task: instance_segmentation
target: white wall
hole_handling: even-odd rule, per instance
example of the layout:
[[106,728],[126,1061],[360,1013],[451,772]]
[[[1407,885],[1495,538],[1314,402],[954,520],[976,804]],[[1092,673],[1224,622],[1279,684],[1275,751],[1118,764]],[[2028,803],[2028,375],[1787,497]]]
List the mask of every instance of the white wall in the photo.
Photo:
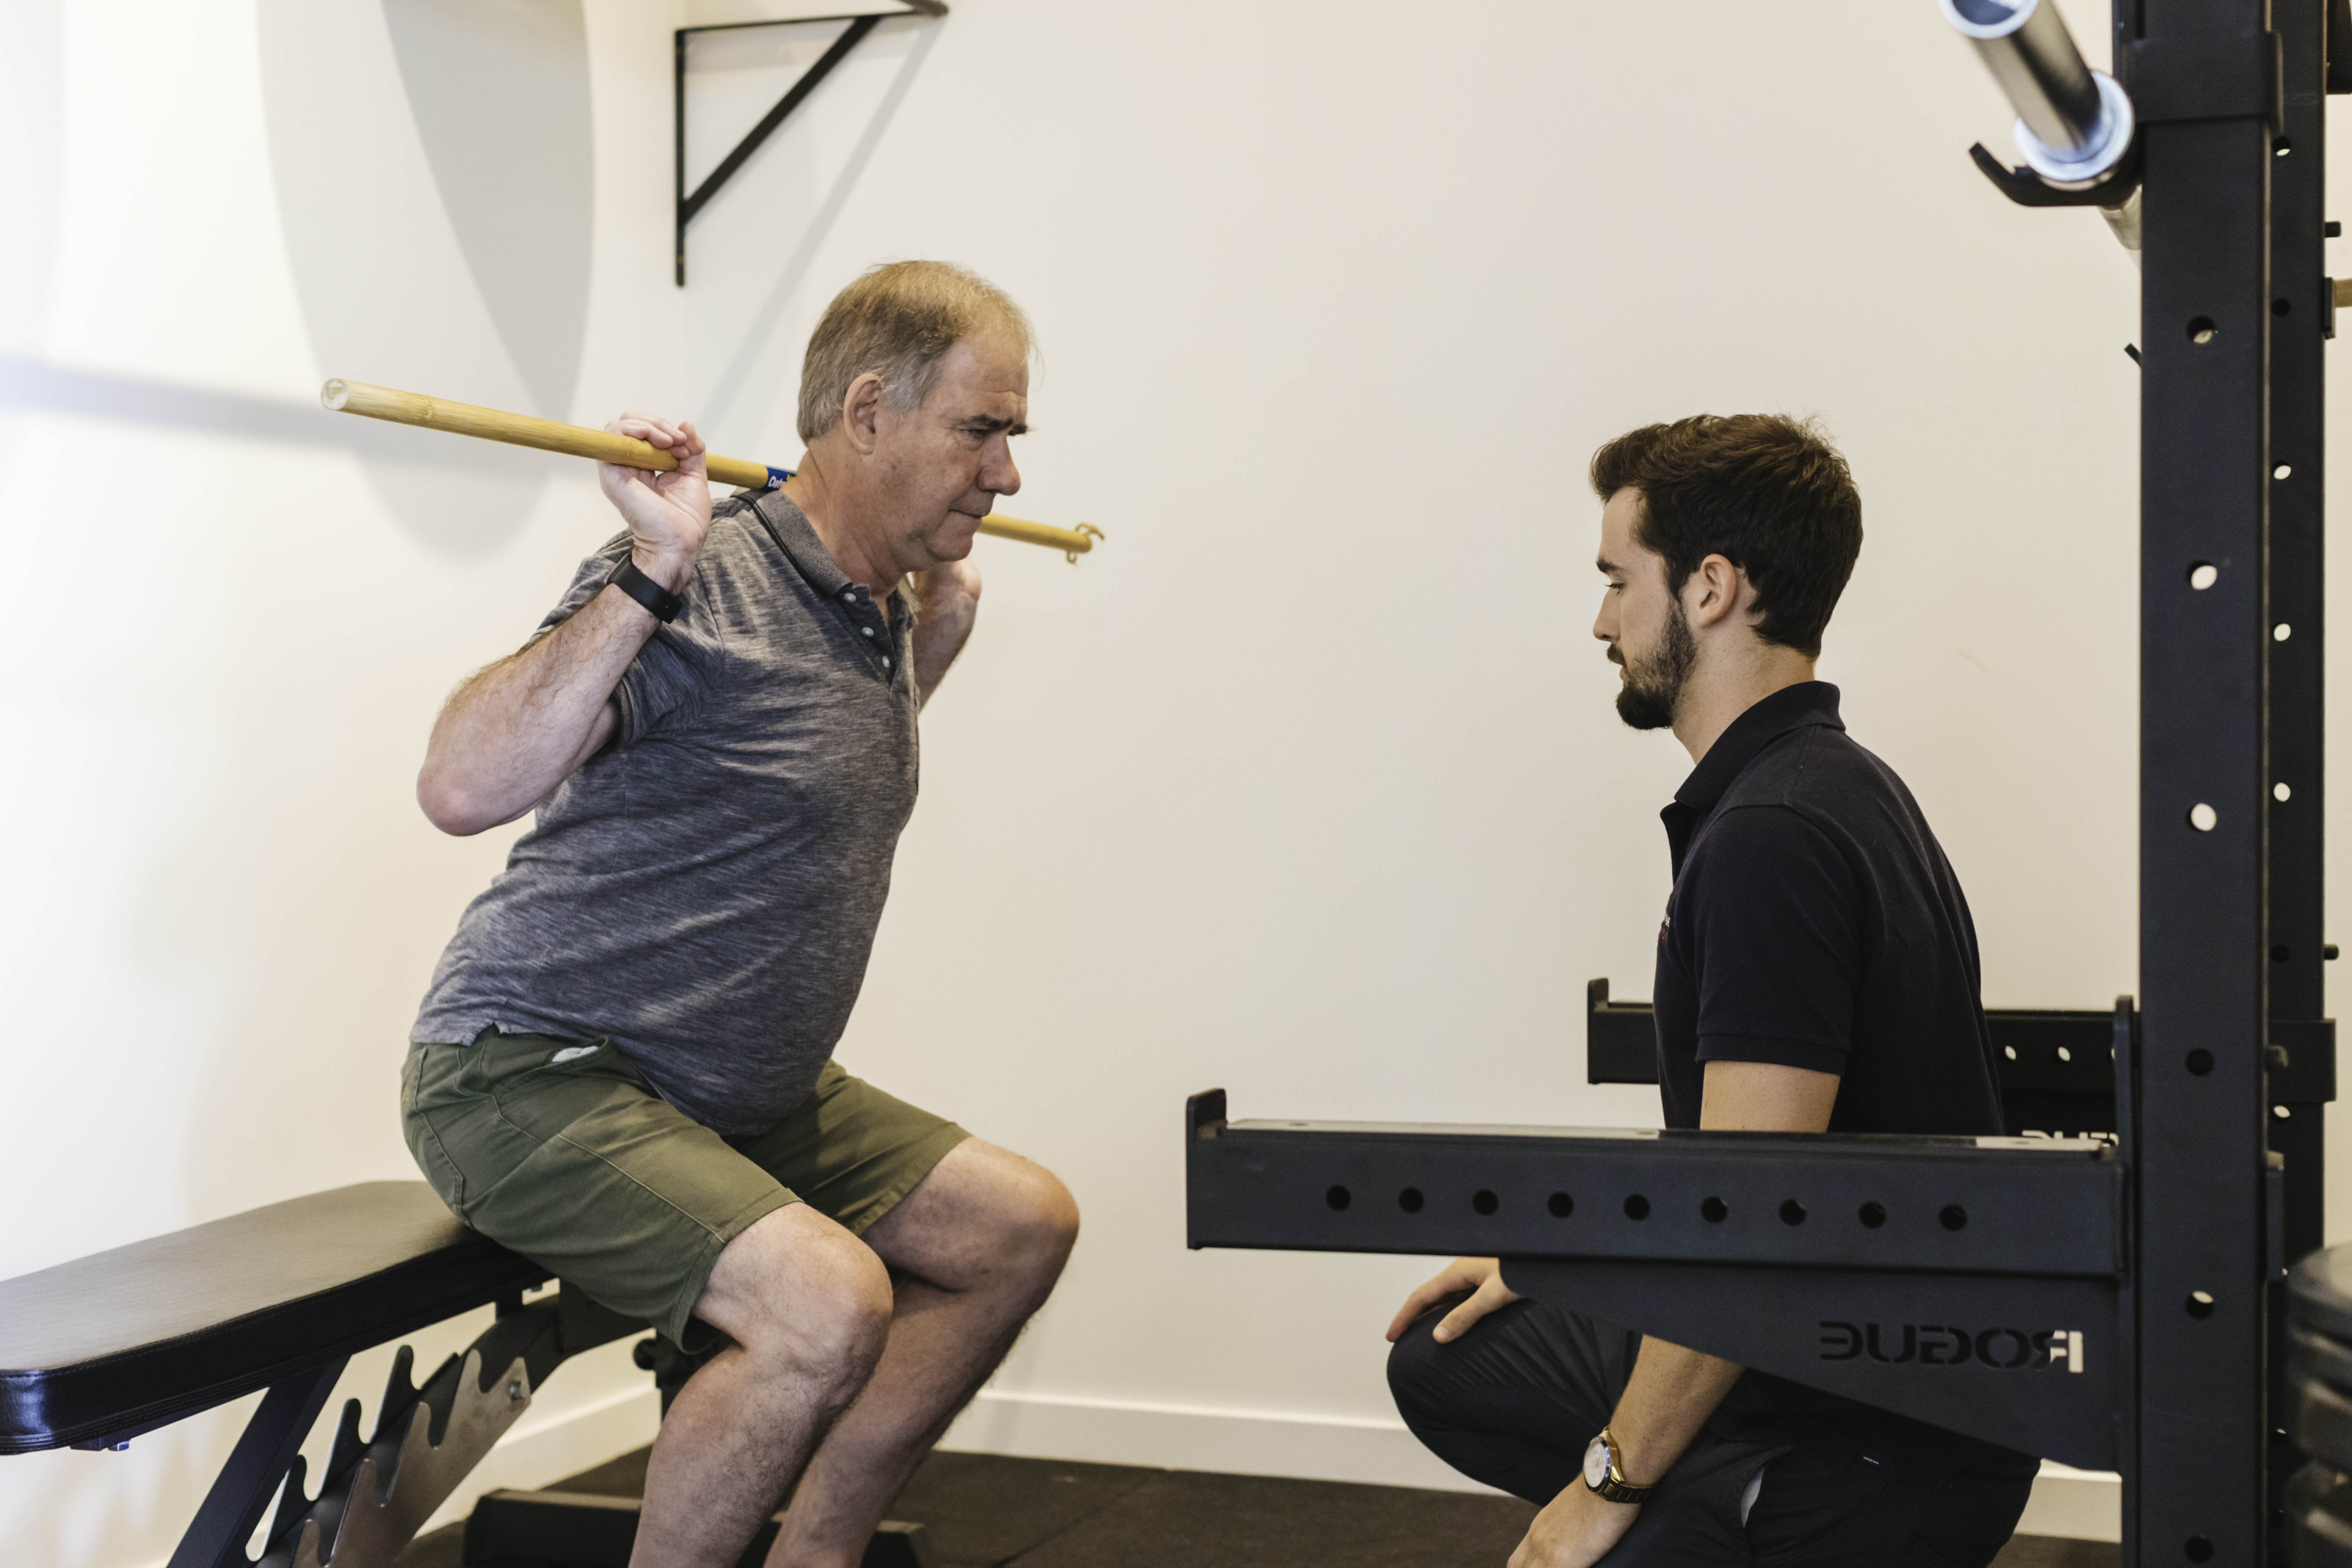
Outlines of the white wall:
[[[1016,514],[1109,531],[1085,563],[986,541],[983,629],[927,718],[925,787],[845,1061],[1063,1173],[1088,1215],[1069,1279],[957,1440],[1193,1464],[1434,1480],[1392,1426],[1378,1331],[1423,1260],[1184,1251],[1176,1112],[1185,1092],[1223,1084],[1238,1115],[1645,1123],[1652,1098],[1580,1083],[1582,981],[1641,997],[1666,866],[1654,815],[1685,769],[1670,740],[1622,731],[1595,646],[1586,454],[1628,425],[1703,409],[1821,413],[1854,463],[1870,538],[1824,660],[1855,733],[1906,775],[1975,902],[1991,1005],[2100,1006],[2134,985],[2135,276],[2094,216],[2011,208],[1968,165],[1969,141],[2006,147],[1994,90],[1928,5],[1822,0],[1806,8],[1507,4],[1463,17],[1381,0],[1108,6],[1075,0],[961,0],[946,23],[887,22],[696,225],[686,291],[669,281],[669,7],[596,0],[219,0],[203,5],[10,0],[0,73],[0,457],[16,583],[5,635],[16,715],[0,804],[12,828],[0,979],[16,1111],[0,1150],[0,1278],[307,1190],[410,1172],[391,1105],[401,1041],[434,955],[503,845],[436,837],[408,797],[425,726],[451,682],[516,643],[610,525],[582,466],[328,416],[309,400],[331,374],[594,423],[625,406],[693,415],[725,452],[788,462],[800,344],[830,293],[873,259],[937,254],[977,266],[1024,300],[1044,338]],[[63,1568],[159,1561],[234,1430],[234,1411],[99,1455],[0,1461],[0,1536]],[[551,1385],[522,1482],[644,1439],[643,1381],[610,1352]],[[698,45],[690,154],[698,175],[824,42],[744,34]],[[2104,7],[2069,7],[2095,46]]]

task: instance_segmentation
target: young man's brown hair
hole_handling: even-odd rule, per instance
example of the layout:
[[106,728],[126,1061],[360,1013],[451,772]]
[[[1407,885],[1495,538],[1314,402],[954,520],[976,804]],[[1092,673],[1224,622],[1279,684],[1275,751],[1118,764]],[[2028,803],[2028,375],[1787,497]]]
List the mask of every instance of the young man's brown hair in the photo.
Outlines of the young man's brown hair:
[[1746,573],[1756,592],[1758,636],[1811,657],[1819,656],[1822,633],[1857,559],[1863,537],[1860,500],[1845,461],[1811,425],[1778,415],[1699,416],[1634,429],[1603,445],[1591,459],[1590,482],[1604,503],[1621,489],[1635,489],[1643,499],[1634,540],[1664,558],[1669,589],[1676,592],[1708,554],[1721,554]]

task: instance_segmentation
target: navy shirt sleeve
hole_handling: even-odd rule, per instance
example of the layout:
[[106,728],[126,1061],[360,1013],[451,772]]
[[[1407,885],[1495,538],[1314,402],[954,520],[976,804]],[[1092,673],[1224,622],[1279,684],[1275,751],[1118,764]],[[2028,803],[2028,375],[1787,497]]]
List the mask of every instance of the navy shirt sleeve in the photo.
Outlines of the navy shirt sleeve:
[[1768,1063],[1843,1074],[1853,1037],[1855,1001],[1861,980],[1862,895],[1853,869],[1827,836],[1803,815],[1782,805],[1756,805],[1726,810],[1709,824],[1678,888],[1672,935],[1697,990],[1696,1058]]

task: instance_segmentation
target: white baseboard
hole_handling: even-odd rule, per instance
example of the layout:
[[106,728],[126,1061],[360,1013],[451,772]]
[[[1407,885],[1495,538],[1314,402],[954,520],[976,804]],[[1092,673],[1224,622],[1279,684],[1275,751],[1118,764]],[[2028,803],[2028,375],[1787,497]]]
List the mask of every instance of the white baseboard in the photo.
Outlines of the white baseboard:
[[2117,1473],[2087,1471],[2045,1460],[2027,1509],[2017,1529],[2023,1533],[2114,1542],[2120,1542],[2121,1479]]
[[[651,1443],[659,1424],[657,1392],[649,1384],[640,1389],[625,1390],[585,1404],[554,1409],[542,1415],[527,1414],[464,1479],[457,1490],[418,1529],[419,1535],[464,1520],[482,1495],[501,1489],[538,1489]],[[160,1558],[145,1568],[168,1568]]]
[[651,1443],[659,1425],[659,1399],[649,1381],[645,1386],[620,1391],[589,1404],[550,1412],[545,1417],[527,1412],[419,1531],[419,1534],[464,1519],[482,1494],[502,1489],[538,1489]]
[[1394,1418],[1335,1417],[1004,1392],[984,1389],[940,1443],[941,1448],[1115,1464],[1415,1487],[1486,1493],[1488,1489],[1460,1475],[1431,1454]]
[[[940,1447],[946,1449],[1104,1463],[1482,1492],[1489,1491],[1436,1459],[1394,1418],[1339,1417],[985,1390],[956,1423]],[[478,1498],[492,1489],[541,1488],[651,1442],[658,1423],[658,1396],[649,1385],[519,1423],[424,1526],[428,1531],[464,1519]],[[2019,1530],[2026,1533],[2109,1542],[2120,1541],[2120,1478],[2046,1462]]]
[[[944,1448],[1109,1463],[1482,1492],[1489,1489],[1458,1474],[1428,1452],[1393,1418],[1335,1417],[987,1391],[983,1392],[940,1445]],[[2045,1462],[2019,1529],[2024,1533],[2110,1542],[2120,1541],[2120,1477]]]

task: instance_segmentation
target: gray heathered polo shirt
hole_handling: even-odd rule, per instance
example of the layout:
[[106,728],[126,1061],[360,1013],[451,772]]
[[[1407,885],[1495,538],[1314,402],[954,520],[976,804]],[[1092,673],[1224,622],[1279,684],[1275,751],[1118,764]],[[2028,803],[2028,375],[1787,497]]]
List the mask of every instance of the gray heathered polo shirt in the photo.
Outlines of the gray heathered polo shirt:
[[[860,988],[887,893],[896,843],[917,798],[917,694],[908,654],[913,607],[900,596],[891,626],[869,595],[845,579],[800,510],[777,491],[721,501],[677,619],[654,635],[621,679],[616,740],[547,797],[490,888],[469,906],[436,969],[413,1034],[415,1041],[468,1043],[487,1028],[616,1042],[671,1103],[723,1134],[764,1131],[805,1099],[844,1028]],[[555,627],[594,595],[628,545],[625,533],[588,560],[538,635]]]

